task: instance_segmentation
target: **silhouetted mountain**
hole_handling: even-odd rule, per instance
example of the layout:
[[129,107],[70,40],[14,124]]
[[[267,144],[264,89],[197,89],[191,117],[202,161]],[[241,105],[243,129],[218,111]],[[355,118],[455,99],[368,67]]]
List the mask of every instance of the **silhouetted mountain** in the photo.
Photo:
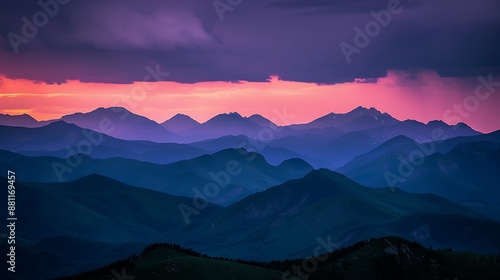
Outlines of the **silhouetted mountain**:
[[30,128],[42,126],[38,121],[29,115],[27,114],[18,115],[0,114],[0,125],[6,126],[25,127],[32,127]]
[[[336,279],[386,279],[390,280],[411,279],[458,279],[458,276],[468,279],[497,279],[500,275],[500,268],[497,264],[498,260],[490,256],[444,250],[437,250],[427,249],[417,243],[396,237],[377,238],[361,241],[347,247],[305,259],[299,259],[268,262],[248,262],[217,258],[213,259],[199,253],[172,244],[153,244],[144,249],[142,253],[130,257],[126,260],[113,263],[99,269],[59,280],[98,279],[107,279],[110,271],[120,271],[122,267],[127,267],[127,274],[138,279],[145,279],[153,275],[164,278],[184,280],[199,279],[202,274],[206,280],[218,279],[301,279],[301,277],[313,280]],[[305,266],[309,263],[315,266]]]
[[263,127],[276,127],[277,125],[273,122],[266,118],[258,114],[254,114],[247,118]]
[[457,201],[480,201],[500,206],[496,197],[500,196],[500,191],[497,187],[497,183],[500,179],[500,145],[485,141],[460,144],[447,153],[433,153],[426,156],[422,147],[432,147],[428,145],[422,146],[412,140],[400,136],[385,143],[369,153],[355,159],[338,170],[356,181],[371,187],[380,187],[393,185],[408,191],[418,193],[433,193]]
[[[144,243],[166,241],[195,249],[208,254],[225,257],[264,260],[305,257],[317,254],[317,246],[323,252],[337,249],[371,237],[398,236],[417,241],[425,246],[468,250],[498,254],[500,250],[500,242],[496,237],[500,229],[500,224],[485,219],[477,213],[443,198],[428,194],[412,194],[397,190],[368,188],[357,184],[344,176],[327,170],[316,170],[300,179],[293,180],[248,197],[226,208],[222,208],[209,204],[196,215],[191,215],[192,223],[186,226],[178,208],[181,204],[192,205],[192,199],[167,195],[149,190],[128,186],[101,176],[93,175],[68,183],[35,184],[17,181],[18,219],[22,222],[17,229],[18,246],[25,249],[24,260],[50,256],[65,256],[64,260],[56,259],[51,261],[66,263],[65,269],[57,269],[60,273],[72,271],[81,265],[85,255],[93,261],[101,256],[103,260],[128,254],[130,249],[122,245],[139,240]],[[400,247],[393,248],[394,241],[391,237],[382,249],[390,255],[401,251]],[[175,253],[170,251],[156,256],[163,258]],[[412,243],[410,251],[421,247]],[[60,240],[59,247],[53,247],[56,240]],[[47,267],[37,268],[47,274]],[[71,264],[67,260],[81,260]],[[113,248],[115,252],[101,251]],[[353,273],[346,268],[343,273]]]
[[[18,274],[25,275],[36,271],[48,276],[50,272],[75,273],[74,269],[79,268],[89,269],[103,264],[103,260],[113,261],[130,254],[140,246],[161,240],[168,240],[184,227],[188,227],[179,211],[179,204],[192,205],[192,198],[171,196],[160,192],[134,187],[97,175],[91,175],[72,182],[43,184],[39,183],[27,183],[16,180],[16,217],[22,222],[16,223],[16,240],[18,265],[24,264],[29,265],[30,269],[19,269]],[[196,217],[190,217],[191,227],[220,209],[219,207],[208,203]],[[39,274],[29,279],[44,279]],[[8,180],[0,176],[3,181]]]
[[237,162],[239,167],[241,167],[241,173],[232,177],[231,182],[242,186],[246,189],[253,193],[259,191],[263,190],[291,179],[299,178],[313,170],[312,166],[300,159],[296,159],[285,165],[273,166],[268,163],[263,156],[258,153],[253,152],[249,152],[244,149],[226,149],[211,155],[205,155],[189,160],[185,160],[167,165],[172,169],[183,170],[192,170],[198,173],[203,173],[207,174],[211,172],[222,171],[227,169],[227,163],[231,161]]
[[[289,160],[277,166],[269,165],[262,156],[256,153],[249,153],[245,150],[227,149],[211,155],[205,155],[192,159],[165,165],[160,165],[121,158],[103,159],[94,159],[80,155],[81,161],[76,168],[67,165],[67,160],[49,157],[26,157],[0,150],[0,167],[16,171],[32,170],[28,173],[19,172],[19,180],[38,182],[56,182],[62,179],[66,181],[74,180],[94,173],[103,175],[122,182],[136,186],[155,190],[174,195],[189,196],[195,196],[194,188],[204,193],[204,187],[211,182],[219,186],[219,193],[214,197],[206,199],[221,205],[228,205],[251,194],[284,182],[288,180],[302,177],[313,169],[308,163],[300,159]],[[231,174],[228,170],[228,163],[235,166],[230,168],[240,171],[236,174]]]
[[202,140],[218,138],[223,136],[232,135],[243,135],[257,137],[259,132],[263,127],[248,118],[244,117],[237,113],[230,113],[228,114],[221,114],[212,118],[198,126],[185,131],[184,135],[193,142]]
[[[314,158],[327,163],[321,167],[337,168],[355,157],[364,153],[374,148],[379,144],[399,135],[403,135],[419,141],[431,141],[435,135],[439,135],[441,139],[448,139],[460,136],[472,136],[481,134],[463,123],[455,125],[449,125],[441,121],[432,121],[427,124],[411,120],[401,121],[395,119],[386,113],[382,113],[374,108],[368,108],[359,107],[345,114],[330,113],[307,124],[289,126],[297,131],[293,137],[281,137],[269,145],[276,147],[281,147],[292,150],[306,157]],[[339,132],[331,131],[327,134],[319,133],[318,129],[325,129],[334,128],[348,133],[343,135]],[[301,130],[313,135],[307,140],[300,136]],[[343,143],[353,142],[353,145],[342,146]],[[337,141],[340,145],[336,147]]]
[[[420,147],[427,147],[427,145],[421,146],[414,140],[405,136],[401,135],[393,138],[383,143],[372,150],[364,154],[358,156],[353,159],[343,166],[337,169],[338,172],[345,174],[349,172],[363,172],[362,166],[367,163],[376,158],[380,156],[392,153],[399,153],[408,154],[416,150],[420,150]],[[432,153],[436,150],[435,149],[429,151]]]
[[332,127],[322,128],[315,128],[299,129],[293,128],[289,126],[280,127],[278,131],[275,133],[274,138],[272,142],[280,140],[284,138],[294,138],[300,141],[306,141],[310,142],[314,140],[322,142],[326,142],[334,139],[347,133],[337,128]]
[[163,127],[170,131],[179,135],[180,135],[187,130],[194,128],[200,125],[200,123],[188,116],[183,114],[177,114],[161,124]]
[[[249,137],[244,135],[232,136],[225,136],[215,139],[206,140],[192,143],[188,145],[199,148],[213,153],[222,150],[232,148],[243,148],[251,152],[257,152],[263,155],[270,164],[277,165],[288,159],[299,158],[304,160],[316,167],[321,166],[325,164],[313,158],[304,156],[292,150],[280,147],[268,146],[272,145],[274,141],[283,142],[287,140],[274,140],[266,143]],[[297,138],[294,138],[297,142],[301,141]],[[277,145],[280,146],[279,142]]]
[[109,280],[110,275],[110,271],[121,271],[122,267],[127,267],[127,277],[138,279],[161,279],[184,280],[212,279],[223,280],[229,280],[234,279],[243,280],[266,279],[264,280],[282,279],[283,272],[259,266],[255,263],[247,264],[240,262],[218,258],[211,258],[189,249],[185,249],[177,245],[166,244],[159,243],[153,244],[145,248],[141,254],[134,255],[123,261],[118,261],[96,270],[80,274],[72,277],[61,278],[58,280],[95,279],[103,279]]
[[[67,275],[74,275],[81,272],[96,269],[107,263],[111,263],[134,254],[141,251],[148,243],[139,241],[123,243],[105,242],[95,241],[67,236],[55,236],[47,238],[27,247],[18,242],[16,249],[16,268],[23,267],[29,267],[29,269],[16,269],[15,275],[20,279],[27,280],[52,279]],[[6,270],[0,270],[0,279],[11,279],[13,273]],[[108,272],[108,280],[113,276],[110,269]],[[121,267],[116,272],[121,273]]]
[[[56,236],[69,236],[103,242],[121,243],[128,242],[152,242],[164,238],[167,233],[186,226],[184,219],[179,213],[178,204],[192,204],[192,198],[173,196],[151,190],[130,186],[102,176],[94,174],[74,181],[61,183],[28,183],[16,181],[16,195],[19,199],[16,214],[19,220],[24,220],[17,232],[17,238],[25,241],[24,245],[31,245],[46,238]],[[220,208],[209,203],[201,214],[191,217],[193,225],[205,219],[212,213]]]
[[389,140],[372,150],[364,154],[358,156],[337,170],[342,173],[351,172],[363,172],[363,165],[378,157],[385,155],[399,153],[403,154],[407,156],[412,152],[419,151],[427,155],[437,152],[443,153],[447,153],[458,145],[463,144],[477,142],[483,142],[500,143],[500,130],[487,134],[482,134],[471,136],[463,136],[435,142],[424,142],[420,143],[406,136],[400,135]]
[[358,132],[351,132],[334,139],[326,143],[310,146],[308,153],[302,152],[307,156],[321,160],[328,163],[328,168],[334,169],[343,165],[358,155],[371,150],[381,144],[368,135]]
[[[449,125],[441,121],[432,121],[426,124],[412,120],[407,120],[394,125],[379,127],[373,129],[363,130],[361,132],[369,135],[377,141],[379,142],[383,142],[400,135],[406,136],[420,142],[427,142],[435,140],[441,140],[453,138],[461,136],[468,136],[481,135],[481,133],[474,130],[462,122],[456,125]],[[433,139],[435,135],[439,135],[439,139]]]
[[121,107],[113,107],[109,108],[99,108],[93,111],[86,113],[77,113],[64,116],[60,119],[66,122],[75,124],[80,127],[89,129],[101,132],[119,139],[132,140],[146,140],[156,142],[174,142],[178,137],[159,124],[145,117],[137,115]]
[[386,113],[383,114],[374,108],[368,109],[360,106],[350,112],[343,114],[330,113],[307,124],[297,125],[292,125],[291,127],[299,129],[335,127],[342,130],[348,132],[383,126],[393,125],[398,123],[399,121],[395,119]]
[[[442,122],[429,122],[429,124],[425,124],[414,121],[405,121],[395,125],[383,126],[372,129],[362,130],[348,133],[335,137],[324,135],[306,134],[302,136],[287,137],[273,140],[269,145],[275,147],[282,147],[296,152],[306,158],[312,158],[323,163],[314,164],[315,167],[325,167],[333,169],[339,168],[356,157],[365,153],[375,148],[379,145],[395,137],[402,135],[410,138],[429,141],[438,135],[440,139],[435,140],[444,140],[452,137],[461,136],[465,137],[450,142],[446,141],[447,145],[441,144],[439,145],[442,150],[447,146],[451,149],[454,145],[450,144],[471,141],[477,139],[481,139],[482,134],[473,130],[464,124],[459,124],[454,126],[450,126]],[[315,163],[309,159],[308,162]],[[302,131],[311,131],[309,129]]]
[[[274,259],[306,256],[311,254],[310,250],[316,246],[316,238],[330,236],[332,241],[341,246],[371,237],[394,235],[418,241],[427,246],[449,247],[480,252],[500,253],[500,242],[493,236],[500,231],[500,224],[485,219],[477,213],[446,199],[430,194],[411,194],[397,189],[393,191],[389,188],[375,189],[362,186],[342,175],[326,170],[317,170],[310,173],[303,178],[289,181],[283,184],[250,196],[220,211],[195,231],[201,238],[190,242],[198,250],[216,255],[255,259]],[[219,237],[229,235],[232,239],[220,239]],[[218,240],[207,244],[205,240]],[[468,228],[467,232],[463,231],[464,226]]]
[[439,152],[444,153],[448,152],[460,144],[466,143],[477,142],[486,141],[484,142],[500,143],[500,130],[498,130],[487,134],[483,134],[471,136],[460,136],[446,140],[441,143],[437,143],[437,148]]
[[10,135],[0,139],[0,149],[12,151],[21,153],[25,155],[38,156],[53,156],[63,158],[79,153],[88,153],[95,158],[101,158],[120,157],[158,163],[168,163],[191,158],[205,154],[207,151],[184,144],[164,143],[157,143],[145,141],[130,141],[118,139],[99,133],[89,130],[81,128],[73,124],[69,124],[62,121],[58,121],[42,127],[36,128],[31,128],[0,126],[0,135]]

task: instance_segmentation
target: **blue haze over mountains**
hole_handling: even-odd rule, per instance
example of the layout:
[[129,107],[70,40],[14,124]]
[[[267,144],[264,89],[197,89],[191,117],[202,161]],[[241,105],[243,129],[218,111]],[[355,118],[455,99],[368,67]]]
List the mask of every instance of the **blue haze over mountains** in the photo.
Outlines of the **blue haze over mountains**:
[[[67,276],[98,267],[138,252],[143,247],[154,242],[167,242],[182,245],[212,256],[264,261],[310,257],[319,238],[328,236],[342,247],[373,237],[396,236],[436,248],[450,248],[484,254],[500,254],[500,172],[500,131],[483,134],[462,123],[450,125],[438,120],[426,124],[412,120],[398,120],[373,108],[359,107],[346,114],[331,113],[306,124],[277,125],[260,115],[244,117],[234,112],[215,116],[202,124],[185,115],[179,114],[161,124],[118,107],[97,109],[88,113],[76,113],[57,120],[39,122],[27,115],[16,116],[0,115],[0,136],[0,156],[0,169],[16,171],[20,221],[24,221],[17,230],[21,251],[20,264],[40,260],[40,267],[33,269],[47,277]],[[219,191],[215,197],[206,197],[206,205],[191,216],[189,225],[179,210],[179,204],[193,207],[196,193],[212,182],[218,183]],[[226,177],[228,161],[235,164],[241,172]],[[77,161],[64,172],[56,172],[53,165],[67,166],[70,159]],[[101,135],[103,120],[115,128]],[[260,138],[264,130],[271,131],[271,138]],[[82,149],[82,143],[90,143],[90,149]]]

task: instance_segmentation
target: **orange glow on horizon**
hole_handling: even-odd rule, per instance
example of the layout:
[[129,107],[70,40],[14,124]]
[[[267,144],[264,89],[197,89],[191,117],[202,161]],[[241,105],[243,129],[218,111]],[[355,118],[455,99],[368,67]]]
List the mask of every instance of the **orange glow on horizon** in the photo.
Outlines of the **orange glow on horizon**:
[[[443,78],[432,72],[421,72],[418,80],[402,81],[400,76],[395,72],[389,72],[388,76],[380,79],[375,83],[354,82],[331,85],[322,85],[300,82],[283,81],[276,77],[271,77],[268,82],[251,82],[243,81],[238,83],[220,82],[205,82],[193,84],[184,84],[168,81],[152,83],[137,82],[132,84],[118,84],[84,83],[72,80],[60,85],[55,84],[35,83],[33,81],[0,77],[0,113],[9,114],[28,114],[39,120],[55,119],[67,114],[78,112],[88,112],[100,107],[122,106],[137,114],[143,115],[160,123],[178,113],[187,114],[202,123],[217,114],[236,111],[244,116],[260,114],[279,124],[304,123],[332,112],[340,113],[347,112],[358,106],[374,107],[399,119],[414,119],[425,122],[436,119],[443,119],[444,113],[456,104],[462,103],[465,97],[474,93],[475,86],[465,86],[456,78]],[[462,120],[481,132],[490,132],[500,128],[495,121],[498,117],[494,113],[500,100],[499,95],[492,95],[489,101],[481,101],[479,109]],[[295,117],[284,122],[276,115],[284,111]]]

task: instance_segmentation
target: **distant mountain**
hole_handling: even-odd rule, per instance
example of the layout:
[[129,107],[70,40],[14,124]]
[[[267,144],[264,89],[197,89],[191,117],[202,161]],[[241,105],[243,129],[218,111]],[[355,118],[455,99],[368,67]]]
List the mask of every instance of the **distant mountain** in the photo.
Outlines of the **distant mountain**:
[[382,113],[374,108],[365,108],[360,106],[349,112],[344,114],[331,113],[317,119],[307,124],[295,125],[290,126],[293,128],[300,129],[321,128],[334,127],[342,130],[348,132],[383,126],[393,125],[398,123],[399,121],[395,119],[386,113]]
[[[81,155],[82,159],[79,165],[75,168],[67,165],[66,160],[48,157],[26,157],[6,151],[0,151],[0,166],[15,171],[29,169],[29,173],[19,172],[19,180],[38,182],[56,182],[60,179],[58,172],[64,181],[73,180],[96,173],[136,186],[155,190],[174,195],[185,196],[195,196],[194,189],[198,189],[201,193],[205,192],[205,186],[210,183],[218,185],[219,193],[213,197],[205,198],[216,204],[227,205],[239,200],[249,195],[289,180],[302,177],[313,169],[308,163],[300,159],[287,160],[278,166],[273,166],[267,163],[261,155],[256,153],[249,153],[245,150],[228,149],[209,155],[205,155],[192,159],[165,165],[161,165],[120,158],[104,159],[94,159]],[[228,173],[228,163],[235,165],[234,169],[239,171],[236,175]]]
[[[406,136],[420,142],[427,142],[435,140],[441,140],[453,138],[461,136],[470,136],[481,135],[482,133],[474,130],[462,122],[456,125],[449,125],[441,121],[431,121],[426,124],[412,120],[407,120],[390,126],[385,126],[359,131],[370,136],[379,142],[383,142],[400,135]],[[433,139],[435,135],[439,135],[439,139]]]
[[326,141],[321,137],[313,135],[308,135],[289,137],[274,140],[269,143],[269,146],[276,148],[282,147],[294,151],[303,156],[304,159],[309,158],[316,160],[311,162],[316,167],[319,167],[333,169],[340,167],[358,155],[365,153],[377,147],[380,143],[368,135],[360,132],[350,132]]
[[[414,121],[406,121],[393,125],[381,126],[370,129],[362,129],[354,132],[342,133],[326,130],[327,134],[321,133],[328,128],[323,128],[322,130],[302,129],[296,130],[307,132],[303,135],[297,134],[293,136],[275,139],[268,144],[276,148],[281,147],[294,151],[306,158],[312,158],[324,163],[314,166],[334,169],[339,168],[356,157],[370,151],[379,145],[397,136],[404,136],[424,142],[431,141],[438,135],[439,139],[434,140],[442,140],[459,137],[479,137],[477,138],[463,138],[466,139],[480,139],[481,133],[473,130],[465,124],[459,124],[452,126],[448,125],[443,122],[434,121],[427,124]],[[370,118],[370,115],[365,115],[361,118]]]
[[[288,137],[297,137],[302,146],[314,145],[316,141],[330,141],[347,133],[358,132],[368,135],[376,142],[381,143],[399,135],[403,135],[418,141],[429,141],[436,130],[442,130],[444,139],[462,136],[481,135],[466,124],[448,125],[441,121],[432,121],[426,124],[414,120],[399,121],[386,113],[382,113],[374,108],[359,107],[347,113],[341,114],[331,113],[306,124],[294,124],[286,126],[277,126],[269,120],[260,115],[255,114],[249,117],[243,117],[237,113],[221,114],[216,116],[202,124],[185,115],[178,114],[161,124],[161,125],[147,118],[132,113],[122,107],[112,107],[110,108],[99,108],[91,112],[68,115],[61,118],[64,122],[73,123],[81,127],[103,132],[114,137],[127,140],[146,140],[156,142],[162,142],[189,143],[229,136],[244,135],[255,139],[276,141]],[[0,116],[0,125],[38,127],[46,125],[57,120],[39,122],[26,115],[7,118],[5,114]],[[301,151],[293,149],[289,146],[274,144],[275,147],[292,150],[309,158],[309,156]],[[332,167],[336,164],[326,166]]]
[[[391,154],[400,153],[408,155],[414,151],[420,151],[422,147],[427,147],[427,145],[420,146],[418,142],[406,136],[401,135],[393,138],[387,141],[376,147],[372,150],[356,157],[343,166],[337,169],[337,171],[343,174],[353,174],[348,172],[363,172],[363,165],[368,163],[376,158],[387,154]],[[431,154],[435,152],[435,148],[432,150],[430,150]],[[378,186],[383,188],[385,186]],[[368,186],[372,186],[369,183]]]
[[[433,193],[457,201],[478,201],[500,206],[497,198],[500,194],[500,190],[497,186],[500,179],[500,144],[485,141],[460,144],[447,153],[433,153],[421,158],[410,158],[410,154],[424,156],[422,148],[431,146],[420,146],[413,140],[400,136],[385,143],[369,153],[358,157],[338,170],[360,183],[373,187],[381,187],[393,185],[408,191],[418,193]],[[439,150],[439,143],[435,149]],[[446,142],[440,144],[446,146]]]
[[259,132],[263,127],[257,123],[248,118],[244,117],[237,113],[233,112],[234,113],[220,114],[210,119],[206,122],[196,127],[194,127],[185,131],[184,136],[186,136],[191,142],[217,138],[229,135],[244,135],[252,137],[257,137]]
[[[326,164],[313,158],[304,156],[290,149],[280,147],[279,143],[276,148],[268,144],[272,145],[274,141],[281,142],[286,141],[281,139],[268,142],[259,141],[258,139],[253,139],[247,136],[243,135],[234,136],[230,135],[231,136],[225,136],[218,138],[191,143],[188,145],[195,147],[214,153],[221,150],[232,148],[243,148],[249,151],[258,153],[264,156],[269,163],[273,165],[277,165],[286,160],[296,158],[303,159],[315,167],[320,167]],[[301,140],[298,138],[294,138],[298,142]]]
[[266,118],[258,114],[254,114],[247,118],[254,122],[258,124],[263,127],[276,127],[277,125],[273,122]]
[[470,136],[460,136],[449,139],[441,142],[443,143],[438,143],[437,146],[439,152],[444,153],[448,152],[459,144],[486,141],[484,142],[500,143],[500,130],[498,130],[487,134],[483,134]]
[[[307,256],[315,246],[317,238],[330,236],[331,240],[341,246],[372,237],[393,235],[415,240],[427,246],[448,247],[463,250],[472,250],[477,252],[500,253],[500,243],[494,236],[500,232],[500,223],[487,220],[477,213],[446,199],[430,194],[412,194],[399,190],[393,191],[389,188],[375,189],[362,186],[342,175],[326,170],[315,170],[301,179],[293,180],[248,197],[218,212],[197,230],[192,230],[201,237],[190,242],[198,250],[215,255],[249,259],[275,259]],[[217,239],[229,235],[230,239]],[[219,240],[206,244],[206,240]]]
[[200,125],[200,123],[188,116],[183,114],[177,114],[160,125],[162,126],[168,130],[179,135],[180,135],[187,130],[192,129]]
[[184,159],[188,159],[205,154],[207,151],[184,144],[162,143],[157,143],[145,141],[129,141],[115,138],[99,133],[79,127],[73,124],[69,124],[62,121],[58,121],[42,127],[36,128],[31,128],[0,126],[0,135],[9,135],[9,137],[4,137],[0,138],[0,149],[7,150],[33,156],[51,156],[65,158],[78,153],[86,153],[95,158],[103,158],[120,157],[158,163],[169,163]]
[[482,134],[470,136],[464,136],[433,142],[434,141],[420,143],[406,136],[400,135],[386,141],[372,150],[364,154],[358,156],[337,170],[342,173],[349,172],[363,172],[363,165],[380,156],[395,153],[400,153],[406,156],[415,151],[420,151],[427,155],[437,152],[442,153],[447,153],[457,146],[463,144],[477,142],[483,142],[500,143],[500,130],[487,134]]
[[333,169],[340,167],[358,155],[367,152],[381,144],[370,136],[360,132],[351,132],[334,139],[325,143],[309,146],[308,152],[301,152],[307,156],[329,163],[326,167]]
[[175,142],[178,137],[159,124],[145,117],[137,115],[121,107],[113,107],[109,108],[99,108],[93,111],[86,113],[77,113],[64,116],[60,119],[66,122],[75,124],[80,127],[98,131],[117,138],[127,140],[147,140],[155,142]]
[[313,128],[299,129],[293,128],[293,124],[292,126],[287,126],[281,127],[275,132],[273,142],[286,138],[295,138],[299,141],[306,141],[311,142],[315,140],[319,142],[326,142],[334,139],[347,133],[337,128],[332,127],[322,128]]
[[29,128],[42,126],[43,124],[39,123],[36,119],[27,114],[18,115],[0,114],[0,125],[8,126],[25,127],[31,127]]
[[337,114],[331,113],[308,124],[300,125],[291,125],[283,129],[268,145],[274,148],[282,148],[293,151],[298,154],[316,167],[321,167],[333,169],[339,168],[356,157],[365,153],[375,148],[379,145],[393,138],[401,135],[422,142],[450,139],[461,137],[481,137],[481,133],[474,130],[465,124],[449,125],[441,121],[432,121],[426,124],[420,122],[409,120],[401,122],[373,108],[359,107],[347,114]]

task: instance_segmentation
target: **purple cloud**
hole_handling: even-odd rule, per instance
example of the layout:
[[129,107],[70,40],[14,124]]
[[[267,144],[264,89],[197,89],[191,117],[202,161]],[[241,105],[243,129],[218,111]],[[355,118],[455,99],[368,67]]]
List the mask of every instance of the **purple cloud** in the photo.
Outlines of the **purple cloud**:
[[356,25],[363,30],[366,24],[374,19],[370,12],[385,9],[389,0],[369,1],[365,0],[351,1],[260,0],[246,1],[226,12],[222,23],[211,1],[192,0],[180,1],[145,0],[140,2],[111,0],[89,1],[73,0],[51,19],[29,43],[20,45],[20,54],[14,53],[6,36],[11,32],[20,33],[22,26],[21,17],[33,15],[40,8],[35,4],[8,3],[0,13],[0,73],[12,78],[22,78],[58,83],[73,79],[91,82],[129,83],[143,79],[145,66],[158,63],[171,74],[168,79],[188,83],[219,80],[230,81],[242,80],[266,81],[270,75],[278,75],[281,79],[329,84],[354,80],[355,78],[374,79],[386,76],[388,70],[428,69],[436,71],[444,76],[472,76],[489,73],[500,73],[500,36],[500,2],[492,0],[466,1],[431,1],[427,0],[415,1],[401,0],[404,10],[399,14],[393,15],[389,24],[358,54],[353,55],[352,63],[348,64],[339,46],[341,42],[354,43]]

